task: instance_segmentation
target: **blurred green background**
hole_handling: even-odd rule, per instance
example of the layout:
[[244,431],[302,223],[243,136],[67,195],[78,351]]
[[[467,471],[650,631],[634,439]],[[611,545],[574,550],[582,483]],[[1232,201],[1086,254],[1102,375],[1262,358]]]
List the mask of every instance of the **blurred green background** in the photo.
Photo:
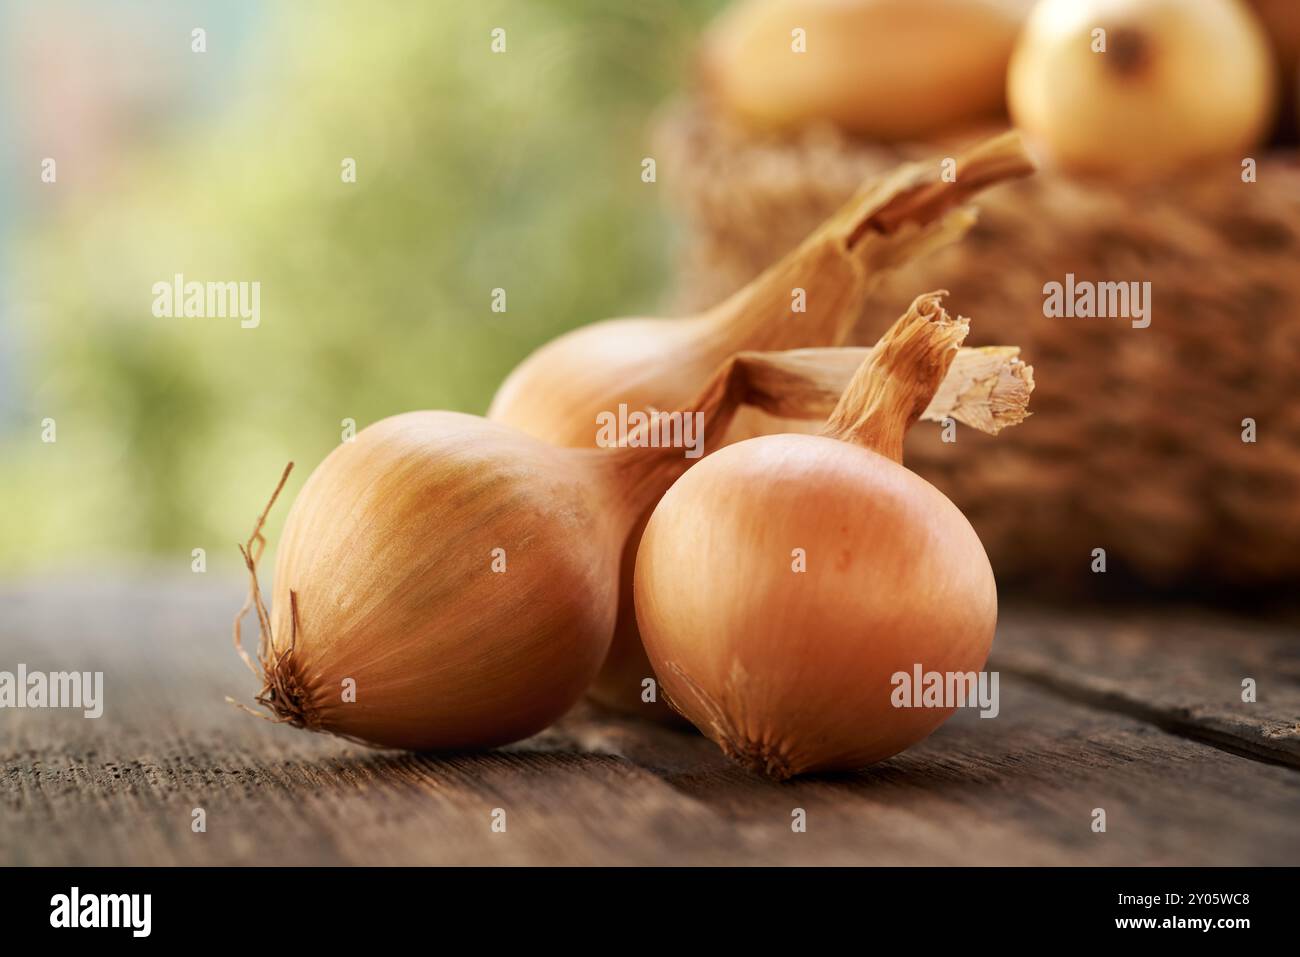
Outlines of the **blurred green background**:
[[[287,460],[299,462],[288,497],[339,439],[345,417],[364,425],[415,407],[483,412],[499,380],[532,348],[568,328],[610,315],[656,312],[666,299],[673,244],[659,184],[640,180],[651,114],[688,79],[695,36],[722,0],[634,3],[578,0],[238,3],[159,2],[1,3],[0,214],[4,222],[0,262],[0,573],[130,559],[189,568],[191,548],[206,548],[210,567],[239,565],[237,549]],[[178,273],[188,280],[261,282],[261,325],[249,330],[230,318],[154,318],[152,285]],[[57,183],[39,179],[44,157],[57,161]],[[206,29],[207,53],[191,52],[193,28]],[[491,52],[491,30],[506,29],[506,53]],[[507,290],[507,313],[490,310],[495,287]],[[356,159],[357,183],[340,178],[344,157]],[[55,419],[57,441],[41,441],[46,418]]]

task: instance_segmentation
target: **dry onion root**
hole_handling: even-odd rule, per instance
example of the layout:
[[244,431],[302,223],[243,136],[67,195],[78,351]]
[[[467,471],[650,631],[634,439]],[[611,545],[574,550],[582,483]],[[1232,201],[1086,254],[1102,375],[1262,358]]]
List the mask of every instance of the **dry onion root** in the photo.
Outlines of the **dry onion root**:
[[[306,481],[288,517],[277,560],[273,613],[265,607],[257,582],[265,510],[243,552],[250,575],[250,595],[234,624],[235,645],[263,686],[256,699],[275,720],[375,744],[421,750],[495,746],[540,731],[573,704],[592,680],[609,647],[616,614],[619,559],[635,523],[693,460],[676,447],[626,447],[582,450],[557,448],[495,422],[451,412],[414,412],[382,420],[335,449]],[[737,405],[746,399],[801,407],[797,397],[776,396],[803,386],[813,408],[843,365],[826,356],[827,372],[811,357],[748,355],[727,362],[687,410],[701,414],[705,453],[718,443]],[[250,606],[256,608],[260,637],[257,663],[241,647],[240,622]]]
[[891,676],[921,664],[926,672],[970,672],[982,669],[993,639],[997,604],[994,577],[980,541],[962,513],[939,491],[901,465],[903,435],[936,399],[969,323],[947,316],[937,293],[920,297],[883,338],[853,379],[820,435],[788,434],[755,438],[722,448],[676,481],[653,512],[641,541],[635,568],[635,606],[644,646],[672,704],[740,764],[777,779],[809,771],[851,770],[888,757],[931,733],[953,709],[893,708]]

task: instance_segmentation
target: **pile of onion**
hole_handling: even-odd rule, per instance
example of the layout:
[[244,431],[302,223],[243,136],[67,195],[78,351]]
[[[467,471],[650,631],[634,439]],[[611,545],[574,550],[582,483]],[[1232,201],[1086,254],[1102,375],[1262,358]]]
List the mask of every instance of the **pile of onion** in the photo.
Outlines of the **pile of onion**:
[[[591,682],[607,651],[615,622],[619,558],[634,522],[692,461],[681,447],[634,445],[588,450],[562,449],[483,418],[453,412],[425,411],[397,415],[369,426],[330,453],[303,485],[288,516],[277,556],[273,618],[256,583],[264,512],[243,552],[251,580],[249,600],[235,620],[235,645],[264,686],[256,700],[281,722],[376,744],[422,750],[496,746],[539,732],[571,706]],[[710,435],[721,435],[740,398],[742,375],[734,362],[722,369],[687,412],[700,412],[706,451]],[[257,610],[260,638],[257,664],[242,649],[240,622],[251,605]]]
[[[694,460],[681,447],[645,445],[644,431],[627,436],[625,446],[584,450],[559,448],[483,418],[451,412],[411,412],[377,422],[331,452],[304,484],[287,519],[277,558],[272,615],[256,584],[265,511],[243,551],[251,579],[249,600],[235,621],[235,646],[264,685],[256,700],[278,721],[380,745],[423,750],[489,747],[521,739],[545,728],[573,704],[595,677],[610,645],[618,604],[619,562],[638,520]],[[737,405],[747,401],[781,414],[816,416],[851,374],[839,350],[806,350],[788,354],[742,354],[727,361],[685,411],[701,414],[705,454],[717,446]],[[964,350],[931,414],[976,422],[1005,415],[1025,394],[1013,349]],[[239,624],[250,605],[257,611],[260,634],[258,662],[243,651]],[[997,371],[1012,370],[988,389],[970,387]]]
[[635,572],[635,606],[645,647],[672,703],[738,763],[778,780],[807,771],[852,770],[893,755],[931,733],[953,709],[894,707],[892,676],[920,665],[926,672],[967,673],[982,669],[993,639],[998,602],[993,574],[979,538],[963,515],[940,491],[901,465],[903,435],[932,402],[966,333],[968,321],[948,318],[937,293],[920,297],[883,338],[853,379],[820,435],[786,434],[752,438],[720,450],[678,479],[655,508],[640,543]]
[[[703,315],[675,320],[613,320],[563,337],[532,356],[503,384],[488,419],[451,412],[410,412],[375,423],[329,454],[300,489],[283,530],[269,609],[258,585],[263,523],[289,475],[287,470],[243,551],[250,576],[249,598],[234,624],[235,645],[263,686],[255,700],[277,721],[383,746],[428,750],[491,747],[524,738],[548,726],[591,687],[617,633],[627,640],[638,693],[649,670],[636,628],[630,580],[642,525],[664,492],[699,459],[648,438],[663,409],[700,417],[705,458],[726,443],[734,412],[745,403],[774,417],[823,418],[862,375],[857,366],[888,361],[878,350],[791,349],[843,341],[880,274],[965,233],[975,218],[964,202],[984,187],[1033,169],[1017,137],[1009,134],[979,145],[957,162],[956,179],[940,176],[940,163],[909,165],[872,181],[797,250],[731,299]],[[951,354],[914,414],[995,431],[1022,418],[1032,379],[1013,347],[994,347]],[[621,405],[653,416],[614,447],[597,447],[600,417]],[[243,650],[240,624],[250,607],[256,610],[260,637],[256,658]],[[803,291],[807,313],[790,314],[795,290]]]
[[[621,318],[586,325],[543,346],[518,366],[499,388],[487,416],[556,445],[591,448],[595,416],[624,404],[633,410],[682,408],[727,358],[743,350],[776,350],[842,344],[850,334],[875,286],[889,271],[963,235],[975,222],[974,210],[963,204],[988,187],[1032,173],[1034,166],[1015,132],[989,138],[956,157],[953,177],[945,177],[940,159],[910,164],[867,180],[854,196],[794,250],[737,293],[703,314],[675,319]],[[643,685],[650,672],[637,630],[630,590],[639,525],[624,553],[620,576],[620,605],[610,655],[592,687],[591,696],[606,707],[670,722],[676,716],[656,697],[647,700]],[[765,432],[781,424],[761,414],[749,420]],[[806,312],[791,312],[794,291],[802,289]]]

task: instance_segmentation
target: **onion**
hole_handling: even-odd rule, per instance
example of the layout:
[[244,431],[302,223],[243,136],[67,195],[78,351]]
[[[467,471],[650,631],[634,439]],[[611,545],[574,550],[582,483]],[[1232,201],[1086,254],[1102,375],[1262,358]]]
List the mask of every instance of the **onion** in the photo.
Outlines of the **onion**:
[[[1150,175],[1221,157],[1238,159],[1258,144],[1271,125],[1275,91],[1272,61],[1263,32],[1253,15],[1236,0],[1044,0],[1031,13],[1010,64],[1007,96],[1014,121],[1063,165],[1077,169]],[[1093,52],[1093,30],[1105,29],[1106,52]]]
[[[279,721],[381,745],[421,750],[496,746],[541,731],[576,701],[594,676],[608,649],[617,607],[618,559],[633,523],[692,461],[681,447],[564,450],[487,419],[453,412],[411,412],[378,421],[332,451],[305,482],[286,521],[275,572],[274,619],[263,606],[255,577],[262,519],[244,552],[261,630],[259,660],[264,687],[257,700]],[[726,369],[693,407],[704,415],[704,436],[725,427],[737,398]]]
[[[996,620],[996,587],[988,559],[967,519],[941,492],[900,465],[904,433],[931,401],[969,325],[964,319],[951,320],[932,294],[920,297],[886,335],[850,385],[821,435],[785,434],[750,439],[719,450],[675,482],[653,511],[640,545],[635,568],[635,607],[647,654],[672,704],[741,765],[778,779],[809,771],[850,770],[890,756],[926,736],[950,714],[953,708],[894,708],[890,676],[922,665],[926,672],[978,672],[988,656]],[[800,548],[806,557],[806,571],[796,571]]]
[[[708,31],[701,56],[706,86],[731,113],[762,127],[786,127],[826,119],[849,131],[880,139],[901,140],[949,130],[954,126],[1003,111],[1006,66],[1029,3],[1024,0],[750,0],[728,9]],[[796,53],[794,30],[802,30],[806,49]]]
[[[728,357],[743,350],[773,350],[841,343],[847,338],[874,286],[889,270],[963,234],[974,223],[973,211],[960,205],[990,185],[1029,174],[1034,168],[1017,133],[1007,133],[981,142],[957,158],[954,180],[942,178],[940,161],[908,165],[866,182],[855,196],[796,249],[734,295],[704,314],[678,319],[618,319],[595,323],[558,338],[531,355],[503,382],[487,415],[557,445],[587,447],[592,443],[594,417],[623,403],[631,409],[679,409]],[[663,720],[673,717],[664,705],[643,700],[642,682],[649,676],[632,606],[631,587],[636,534],[622,561],[620,607],[609,661],[590,691],[605,706]],[[791,315],[792,291],[805,289],[807,313]]]
[[[616,615],[619,560],[632,528],[669,484],[693,462],[680,447],[637,447],[647,433],[630,436],[626,447],[587,450],[563,449],[478,417],[449,412],[413,412],[380,420],[331,452],[302,487],[287,520],[277,558],[273,615],[264,606],[256,580],[265,511],[243,552],[250,572],[250,596],[235,622],[235,646],[264,685],[257,699],[277,721],[381,745],[422,750],[495,746],[540,731],[573,704],[595,675],[609,646]],[[744,355],[727,362],[687,410],[701,413],[705,452],[717,442],[736,406],[746,399],[797,413],[818,408],[844,366],[823,356]],[[946,411],[976,417],[987,414],[991,401],[957,385]],[[242,650],[240,622],[251,604],[261,626],[258,663]],[[972,349],[971,368],[985,361]]]
[[[736,357],[742,365],[758,359],[745,371],[745,405],[783,421],[824,419],[832,413],[856,372],[872,357],[873,348],[809,349]],[[1024,420],[1033,385],[1032,368],[1021,362],[1017,347],[962,348],[920,419],[936,422],[949,418],[991,436]],[[657,695],[647,701],[645,681],[656,674],[645,652],[636,621],[632,579],[638,545],[649,514],[634,529],[625,549],[620,586],[620,608],[610,652],[589,694],[607,708],[668,723],[682,723],[684,719]]]
[[[487,416],[559,446],[591,447],[594,417],[625,402],[629,409],[675,409],[690,401],[715,370],[736,352],[836,345],[846,340],[875,284],[891,269],[964,234],[974,222],[974,211],[961,205],[991,184],[1028,174],[1034,168],[1017,135],[1011,132],[980,143],[958,159],[954,182],[943,180],[939,161],[906,165],[871,180],[802,244],[738,292],[703,314],[677,319],[623,318],[594,323],[559,337],[534,352],[509,375],[494,397]],[[795,289],[805,291],[806,312],[791,313]]]

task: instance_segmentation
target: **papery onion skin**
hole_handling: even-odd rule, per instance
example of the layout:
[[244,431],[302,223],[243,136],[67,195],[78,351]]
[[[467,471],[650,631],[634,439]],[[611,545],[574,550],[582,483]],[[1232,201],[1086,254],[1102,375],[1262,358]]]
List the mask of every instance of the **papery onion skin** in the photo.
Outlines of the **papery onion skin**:
[[[588,690],[588,697],[600,705],[613,711],[683,728],[689,728],[689,722],[668,705],[653,669],[645,653],[637,627],[633,591],[633,578],[636,556],[642,533],[651,514],[647,511],[629,536],[620,565],[619,596],[619,609],[609,651],[596,679]],[[647,693],[647,680],[654,682],[652,696]]]
[[[996,623],[997,601],[993,572],[979,539],[962,513],[933,486],[881,454],[831,437],[788,434],[747,440],[719,450],[677,481],[655,509],[642,539],[634,576],[637,617],[647,653],[674,705],[737,762],[777,779],[812,771],[852,770],[891,756],[930,734],[953,709],[896,708],[891,705],[891,675],[921,665],[925,671],[979,672],[987,659]],[[806,549],[807,571],[793,571],[795,548]]]
[[[304,483],[287,520],[277,556],[273,613],[274,650],[287,659],[302,700],[282,703],[306,726],[382,745],[416,750],[489,747],[521,739],[545,728],[575,702],[594,676],[607,651],[616,612],[616,558],[626,531],[599,483],[574,468],[574,455],[477,417],[447,412],[413,412],[377,422],[334,450]],[[505,572],[493,571],[494,549],[504,549]],[[344,701],[343,681],[355,680],[355,702]]]
[[630,410],[673,409],[690,398],[728,353],[712,352],[703,356],[697,342],[704,323],[699,317],[668,319],[635,317],[604,320],[574,329],[542,345],[505,378],[490,404],[487,417],[557,445],[580,449],[596,445],[598,414],[617,410],[621,402]]

